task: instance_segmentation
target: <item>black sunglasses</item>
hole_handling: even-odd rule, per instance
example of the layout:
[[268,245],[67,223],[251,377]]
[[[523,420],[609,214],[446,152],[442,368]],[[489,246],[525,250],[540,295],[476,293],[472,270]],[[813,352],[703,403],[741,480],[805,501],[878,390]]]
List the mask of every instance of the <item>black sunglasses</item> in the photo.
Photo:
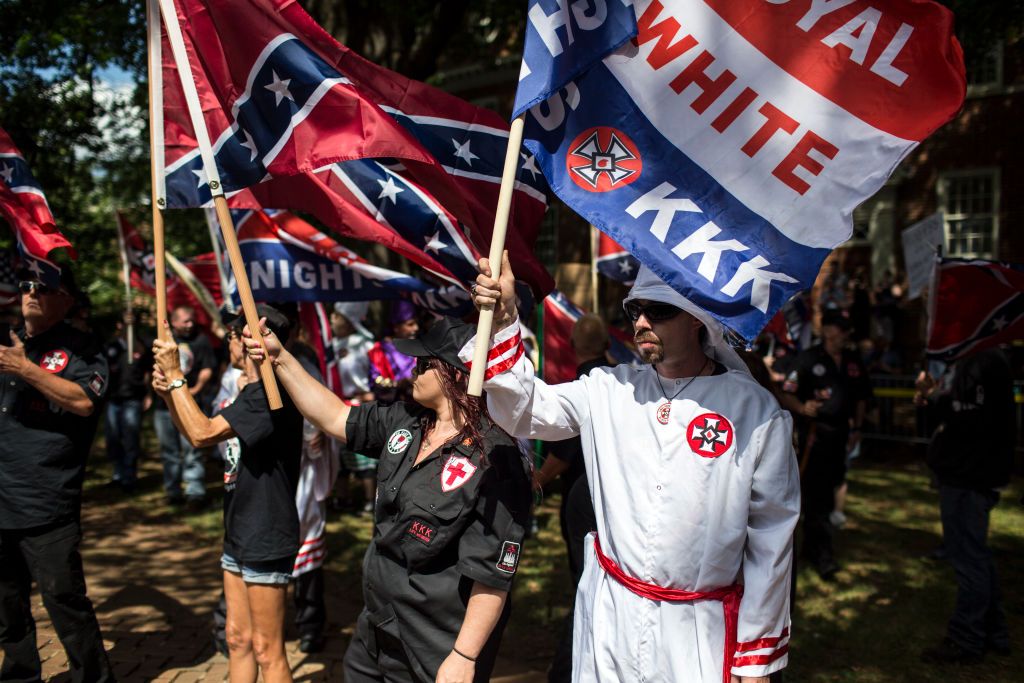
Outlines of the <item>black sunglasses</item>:
[[414,369],[415,374],[422,375],[434,367],[433,358],[429,357],[418,357]]
[[626,303],[623,306],[625,313],[630,320],[635,323],[643,315],[649,322],[662,322],[673,319],[682,312],[682,309],[668,304],[655,302],[644,304],[634,300]]
[[20,291],[26,294],[31,293],[33,290],[42,295],[48,294],[57,291],[56,289],[44,283],[37,281],[20,281],[18,286]]

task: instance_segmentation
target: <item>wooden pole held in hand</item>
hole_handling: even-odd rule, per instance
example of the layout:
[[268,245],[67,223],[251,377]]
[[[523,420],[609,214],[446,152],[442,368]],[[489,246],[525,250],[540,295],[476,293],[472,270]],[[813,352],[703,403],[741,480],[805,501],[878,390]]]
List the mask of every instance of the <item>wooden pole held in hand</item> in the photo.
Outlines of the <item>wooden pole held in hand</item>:
[[[491,243],[488,256],[493,278],[499,279],[519,157],[522,141],[525,114],[522,114],[511,123]],[[494,315],[493,307],[484,307],[480,311],[468,389],[468,395],[480,397],[482,393]]]
[[151,198],[154,263],[155,273],[156,321],[158,338],[167,341],[169,334],[167,330],[166,274],[164,228],[162,210],[165,206],[164,157],[162,140],[163,130],[162,77],[160,11],[156,0],[147,0],[147,63],[149,84],[149,110],[151,165]]
[[246,322],[252,334],[252,338],[257,340],[263,348],[265,360],[257,364],[270,409],[275,410],[282,407],[282,401],[260,328],[258,315],[225,196],[199,100],[198,94],[173,0],[158,0],[183,90],[207,179],[230,260]]

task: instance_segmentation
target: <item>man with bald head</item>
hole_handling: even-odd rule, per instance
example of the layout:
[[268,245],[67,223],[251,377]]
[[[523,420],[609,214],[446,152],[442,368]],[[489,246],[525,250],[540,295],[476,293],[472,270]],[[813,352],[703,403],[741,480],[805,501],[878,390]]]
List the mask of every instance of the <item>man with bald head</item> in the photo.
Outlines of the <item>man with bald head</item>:
[[799,479],[792,444],[792,420],[770,393],[757,384],[726,340],[719,323],[644,267],[624,303],[645,367],[596,368],[573,382],[550,386],[537,378],[522,348],[511,268],[505,256],[499,281],[492,278],[488,261],[482,260],[473,298],[478,306],[495,306],[495,321],[485,385],[491,417],[513,436],[553,440],[580,435],[598,532],[590,537],[575,606],[573,681],[613,680],[634,682],[761,683],[786,665],[789,639],[789,589],[793,531],[799,515]]

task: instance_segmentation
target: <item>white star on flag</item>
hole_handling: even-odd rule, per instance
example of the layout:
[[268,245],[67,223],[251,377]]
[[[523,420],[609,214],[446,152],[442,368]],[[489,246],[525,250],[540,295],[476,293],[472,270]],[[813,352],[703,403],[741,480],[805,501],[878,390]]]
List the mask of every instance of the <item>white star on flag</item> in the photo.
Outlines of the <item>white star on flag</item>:
[[282,99],[286,98],[294,102],[294,99],[288,88],[291,79],[280,79],[275,70],[272,70],[272,76],[273,80],[271,84],[264,86],[264,87],[275,94],[275,105],[280,105]]
[[251,151],[250,161],[254,161],[258,154],[257,146],[251,134],[246,130],[242,129],[242,132],[246,141],[239,144],[243,147]]
[[0,171],[0,176],[4,176],[3,177],[5,181],[9,186],[13,182],[13,178],[14,168],[6,164]]
[[393,177],[388,176],[386,182],[379,179],[376,180],[381,186],[381,191],[377,199],[389,199],[395,205],[397,194],[404,191],[404,189],[397,186],[394,182]]
[[32,273],[38,277],[42,278],[43,271],[37,259],[29,258],[28,260],[29,264],[27,267]]
[[208,178],[204,167],[200,167],[199,169],[195,169],[191,171],[196,175],[198,179],[197,188],[201,188],[203,186],[208,184]]
[[628,259],[624,258],[619,261],[618,266],[622,274],[626,275],[630,274],[633,270],[633,266]]
[[1005,317],[1002,316],[993,320],[993,325],[997,331],[1003,330],[1006,326],[1008,322]]
[[454,155],[464,160],[468,166],[472,166],[472,160],[480,158],[470,150],[470,142],[468,139],[460,145],[455,139],[451,139],[455,149]]
[[534,155],[529,155],[525,153],[521,152],[520,155],[524,162],[521,167],[522,171],[531,173],[532,179],[535,180],[539,170],[536,164],[536,160]]
[[444,248],[446,245],[440,238],[440,231],[438,231],[427,238],[427,243],[424,250],[426,252],[434,251],[434,253],[438,253],[440,249]]

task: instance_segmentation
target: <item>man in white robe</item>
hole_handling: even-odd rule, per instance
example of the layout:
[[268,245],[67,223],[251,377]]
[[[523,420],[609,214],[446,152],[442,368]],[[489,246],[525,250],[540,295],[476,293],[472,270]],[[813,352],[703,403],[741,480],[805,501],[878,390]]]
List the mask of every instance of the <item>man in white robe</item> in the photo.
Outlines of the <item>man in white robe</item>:
[[[573,681],[602,681],[716,683],[759,683],[787,664],[792,537],[800,510],[798,469],[792,445],[792,421],[770,393],[756,383],[726,341],[719,323],[643,268],[624,304],[633,321],[638,350],[649,366],[598,368],[576,381],[551,386],[538,379],[523,352],[512,289],[513,277],[506,257],[498,285],[484,259],[474,291],[477,305],[495,305],[495,322],[485,387],[492,419],[515,436],[552,440],[581,436],[599,533],[589,539],[585,568],[576,598]],[[472,341],[462,355],[472,357]]]

